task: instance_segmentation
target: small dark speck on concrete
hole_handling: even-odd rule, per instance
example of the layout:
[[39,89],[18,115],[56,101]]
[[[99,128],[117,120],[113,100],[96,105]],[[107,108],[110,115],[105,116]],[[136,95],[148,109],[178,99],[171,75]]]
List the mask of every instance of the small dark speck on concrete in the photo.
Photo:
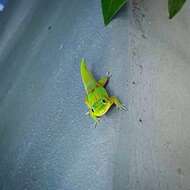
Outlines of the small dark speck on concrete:
[[138,65],[140,69],[140,73],[144,72],[143,71],[143,66],[142,65]]
[[139,184],[141,182],[138,180],[136,180],[136,184]]
[[48,25],[48,30],[51,30],[52,28],[51,24],[49,27]]
[[164,145],[166,148],[167,149],[169,149],[171,145],[171,142],[167,141],[166,142]]
[[141,65],[139,65],[140,69],[143,69],[143,66]]
[[181,168],[177,168],[177,173],[180,175],[184,175],[182,169]]
[[142,119],[140,118],[139,117],[139,122],[142,123]]
[[134,81],[131,83],[134,85],[137,83]]
[[136,56],[136,52],[134,51],[132,52],[133,56]]
[[147,39],[147,37],[143,34],[142,33],[142,38]]

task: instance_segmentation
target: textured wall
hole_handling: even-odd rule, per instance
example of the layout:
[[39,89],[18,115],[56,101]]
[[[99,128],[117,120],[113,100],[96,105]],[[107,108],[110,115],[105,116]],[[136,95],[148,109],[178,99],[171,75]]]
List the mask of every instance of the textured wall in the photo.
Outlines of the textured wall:
[[[123,9],[108,27],[103,26],[100,7],[100,1],[76,0],[32,1],[17,0],[9,2],[4,12],[0,13],[0,190],[7,190],[127,190],[190,190],[190,127],[189,123],[190,101],[190,19],[190,2],[186,4],[181,12],[171,22],[167,18],[167,4],[160,0],[134,1],[129,3],[129,7]],[[84,90],[80,80],[79,63],[81,57],[85,57],[97,78],[109,71],[113,74],[108,87],[110,93],[118,96],[128,107],[128,112],[120,112],[113,108],[103,119],[101,123],[96,129],[92,127],[92,120],[85,116],[86,108],[83,102],[84,96]]]

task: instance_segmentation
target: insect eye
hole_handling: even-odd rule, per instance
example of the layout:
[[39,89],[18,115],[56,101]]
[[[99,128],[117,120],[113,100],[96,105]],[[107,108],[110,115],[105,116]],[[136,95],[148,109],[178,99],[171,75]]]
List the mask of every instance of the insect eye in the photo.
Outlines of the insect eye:
[[105,103],[107,102],[103,99],[102,102]]
[[92,107],[91,111],[94,112],[94,109]]

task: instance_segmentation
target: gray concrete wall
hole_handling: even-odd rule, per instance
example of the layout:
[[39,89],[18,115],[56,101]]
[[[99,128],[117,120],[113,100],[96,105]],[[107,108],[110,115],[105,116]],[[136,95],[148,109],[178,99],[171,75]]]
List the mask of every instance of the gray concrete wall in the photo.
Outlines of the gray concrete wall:
[[[105,190],[190,190],[190,127],[189,123],[190,101],[190,36],[190,2],[186,3],[182,11],[171,21],[167,19],[167,3],[160,0],[134,1],[128,4],[106,29],[103,24],[100,7],[100,1],[76,0],[64,1],[27,1],[21,0],[10,2],[4,12],[0,14],[0,189],[5,190]],[[107,90],[112,94],[117,95],[128,107],[128,112],[123,112],[113,109],[103,118],[101,123],[97,128],[93,128],[91,119],[84,115],[86,108],[83,102],[84,96],[84,90],[81,81],[79,69],[79,60],[84,56],[97,79],[108,71],[113,74]]]

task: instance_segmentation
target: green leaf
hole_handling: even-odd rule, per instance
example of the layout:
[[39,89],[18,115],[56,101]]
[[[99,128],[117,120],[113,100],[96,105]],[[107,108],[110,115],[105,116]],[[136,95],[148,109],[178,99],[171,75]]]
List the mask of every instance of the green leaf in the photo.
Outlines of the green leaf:
[[168,7],[169,15],[169,19],[171,19],[179,12],[186,0],[168,0]]
[[100,1],[102,2],[102,9],[104,21],[105,26],[106,25],[108,25],[114,16],[124,5],[128,0],[104,0]]

